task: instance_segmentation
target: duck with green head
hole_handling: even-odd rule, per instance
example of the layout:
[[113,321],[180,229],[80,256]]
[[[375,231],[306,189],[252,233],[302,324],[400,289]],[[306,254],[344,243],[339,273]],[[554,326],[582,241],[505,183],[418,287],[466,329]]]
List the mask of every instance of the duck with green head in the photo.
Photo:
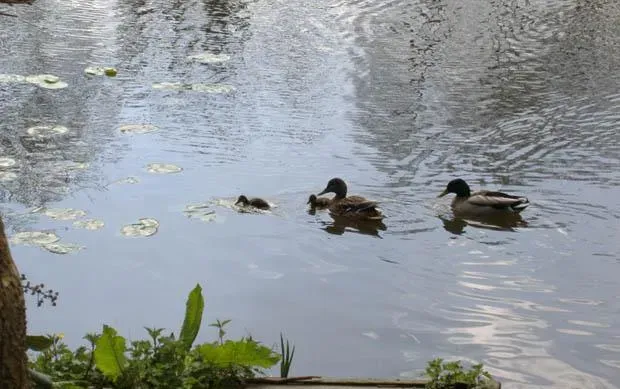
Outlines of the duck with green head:
[[241,204],[244,206],[251,206],[258,209],[267,210],[271,208],[268,202],[260,198],[255,198],[249,199],[244,195],[240,195],[234,205]]
[[461,178],[450,180],[445,190],[437,197],[442,197],[449,193],[453,193],[457,195],[452,201],[452,207],[456,215],[471,216],[496,216],[512,214],[518,214],[530,205],[529,200],[525,197],[512,195],[497,191],[480,190],[472,193],[468,184]]
[[333,193],[336,195],[331,199],[331,203],[329,206],[329,210],[332,215],[351,218],[370,220],[380,220],[385,217],[378,207],[378,202],[369,200],[360,196],[347,196],[347,184],[340,178],[331,178],[325,189],[316,195],[320,195],[327,193]]

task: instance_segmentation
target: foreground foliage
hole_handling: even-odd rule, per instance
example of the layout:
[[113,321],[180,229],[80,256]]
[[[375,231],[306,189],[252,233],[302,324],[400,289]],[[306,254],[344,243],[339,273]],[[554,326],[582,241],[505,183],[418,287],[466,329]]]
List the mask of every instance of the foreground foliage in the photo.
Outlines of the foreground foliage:
[[483,365],[479,364],[473,365],[471,369],[467,370],[463,368],[460,361],[444,362],[442,358],[437,358],[428,362],[426,369],[426,374],[429,380],[425,387],[428,389],[436,389],[459,388],[469,389],[470,388],[481,388],[492,387],[491,375],[483,369]]
[[[129,342],[112,327],[104,325],[101,334],[87,334],[84,338],[90,344],[71,351],[62,341],[62,336],[29,337],[30,348],[38,353],[30,362],[31,368],[50,377],[54,387],[70,389],[85,388],[181,388],[185,389],[202,388],[232,388],[241,386],[247,378],[253,377],[278,363],[280,356],[271,349],[248,337],[236,341],[224,339],[223,327],[228,321],[221,322],[218,341],[193,345],[201,326],[204,303],[201,287],[197,285],[190,293],[187,300],[185,316],[178,338],[172,332],[165,336],[163,328],[145,328],[150,338]],[[39,383],[43,388],[46,383]]]

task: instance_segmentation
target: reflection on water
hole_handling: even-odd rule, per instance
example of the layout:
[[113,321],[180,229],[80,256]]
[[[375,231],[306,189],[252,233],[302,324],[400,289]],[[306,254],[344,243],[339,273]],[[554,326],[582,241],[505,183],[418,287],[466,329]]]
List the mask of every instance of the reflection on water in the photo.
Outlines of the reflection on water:
[[474,217],[465,219],[457,217],[453,217],[447,218],[440,215],[438,217],[442,222],[445,230],[457,235],[462,234],[467,226],[486,229],[508,231],[516,231],[516,227],[527,227],[527,223],[520,214],[512,214],[501,217]]
[[326,225],[323,229],[331,234],[342,235],[347,231],[352,232],[379,237],[379,231],[386,231],[387,227],[381,220],[352,220],[348,218],[331,215],[329,216],[333,219],[333,223],[326,223]]
[[[417,375],[427,360],[439,356],[482,362],[509,387],[616,388],[620,369],[619,296],[620,220],[620,54],[620,3],[613,1],[495,1],[491,2],[342,0],[313,2],[222,0],[182,2],[100,0],[83,4],[40,0],[31,6],[14,7],[18,18],[3,18],[0,27],[0,75],[52,74],[68,84],[64,89],[47,89],[4,77],[0,87],[0,193],[4,221],[11,234],[38,230],[81,248],[69,255],[15,243],[12,249],[22,272],[55,286],[62,294],[55,309],[29,309],[32,332],[64,332],[71,344],[106,322],[133,336],[146,324],[177,328],[188,288],[200,281],[208,296],[208,316],[232,319],[230,336],[251,334],[268,342],[283,329],[303,353],[296,355],[296,374],[376,376]],[[434,198],[454,176],[464,177],[471,185],[527,195],[532,205],[514,220],[466,220],[454,218],[447,203]],[[307,196],[336,175],[378,202],[387,217],[375,225],[332,218],[327,211],[307,211]],[[253,193],[278,205],[273,211],[251,215],[231,206],[239,193]],[[139,223],[148,236],[129,240],[121,231],[141,220],[155,220],[158,225]],[[32,211],[36,208],[84,210],[73,220]],[[116,67],[117,77],[87,76],[85,68]]]

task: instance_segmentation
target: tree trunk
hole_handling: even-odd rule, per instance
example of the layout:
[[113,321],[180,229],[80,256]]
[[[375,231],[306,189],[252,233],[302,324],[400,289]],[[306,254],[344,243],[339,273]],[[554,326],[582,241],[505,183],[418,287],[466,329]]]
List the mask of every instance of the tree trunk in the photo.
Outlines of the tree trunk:
[[26,331],[25,300],[20,275],[11,255],[2,220],[0,217],[0,389],[28,389],[26,342]]

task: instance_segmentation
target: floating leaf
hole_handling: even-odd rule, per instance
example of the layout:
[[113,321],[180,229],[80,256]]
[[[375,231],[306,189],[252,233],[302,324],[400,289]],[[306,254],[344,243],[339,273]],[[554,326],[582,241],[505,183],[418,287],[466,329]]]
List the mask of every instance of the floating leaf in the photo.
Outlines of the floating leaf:
[[98,67],[90,66],[84,69],[85,74],[92,75],[103,75],[104,73],[104,71],[102,67]]
[[235,90],[233,86],[225,84],[219,84],[215,83],[211,84],[203,84],[199,83],[195,84],[189,84],[166,82],[160,83],[155,83],[151,86],[155,89],[178,90],[189,90],[198,92],[215,93],[229,93]]
[[150,124],[131,124],[127,125],[124,125],[118,128],[121,133],[130,133],[141,134],[148,133],[154,131],[158,129],[159,128],[155,126]]
[[0,182],[6,182],[15,180],[18,176],[16,173],[12,172],[0,171]]
[[109,77],[114,77],[116,76],[118,72],[117,69],[116,69],[112,67],[108,67],[104,68],[104,74]]
[[15,159],[7,157],[0,157],[0,168],[6,168],[14,166],[17,163]]
[[189,351],[200,329],[202,316],[204,308],[204,299],[202,295],[202,288],[198,283],[195,288],[190,293],[187,298],[185,315],[179,338],[183,343],[187,351]]
[[53,208],[47,209],[36,210],[51,218],[58,220],[73,220],[82,217],[86,215],[86,211],[76,209],[68,208]]
[[50,89],[59,89],[64,88],[68,86],[68,84],[60,80],[60,78],[54,75],[44,74],[39,75],[34,75],[26,76],[25,81],[29,83],[34,84],[40,87]]
[[210,343],[206,343],[197,347],[205,362],[223,366],[238,365],[248,367],[254,367],[269,368],[275,365],[279,361],[280,357],[269,348],[259,344],[252,340],[245,339],[238,341],[227,340],[223,345]]
[[21,244],[41,246],[47,244],[51,244],[56,242],[60,240],[58,236],[53,233],[48,232],[32,231],[26,231],[17,233],[11,237],[11,242],[15,244]]
[[77,251],[78,251],[84,248],[78,245],[73,244],[61,243],[52,243],[46,244],[40,246],[51,252],[57,254],[66,254]]
[[123,184],[135,184],[139,183],[139,179],[134,177],[126,177],[128,178],[121,179],[114,182],[114,183]]
[[231,58],[230,55],[224,54],[216,54],[208,52],[204,52],[204,53],[192,55],[188,56],[186,59],[196,61],[202,63],[219,63],[228,61]]
[[79,220],[74,222],[73,225],[74,227],[81,228],[89,230],[97,230],[103,228],[104,224],[104,222],[100,220],[92,219],[88,219],[86,220]]
[[43,125],[39,126],[29,127],[26,131],[30,136],[43,138],[46,137],[50,137],[67,133],[69,131],[67,127],[63,126],[52,126]]
[[22,76],[23,75],[4,74],[0,74],[0,83],[22,83],[26,82],[26,77]]
[[200,92],[215,93],[229,93],[235,91],[235,89],[233,86],[225,84],[191,84],[191,90]]
[[155,89],[163,89],[176,90],[180,90],[184,89],[184,84],[180,83],[164,82],[160,82],[162,83],[156,83],[152,84],[152,88]]
[[147,168],[148,172],[152,173],[167,174],[173,173],[177,173],[182,171],[182,168],[172,164],[154,163],[150,163],[152,164],[147,165]]
[[26,76],[26,82],[35,83],[43,82],[52,84],[60,81],[60,78],[54,75],[42,74],[43,75],[38,75]]
[[65,170],[83,170],[89,167],[89,163],[84,162],[66,161],[61,161],[55,165],[60,171]]
[[121,233],[126,236],[131,237],[145,236],[150,236],[156,233],[159,227],[159,223],[156,219],[148,218],[141,218],[137,223],[125,226],[121,229]]
[[121,375],[127,363],[125,355],[126,348],[125,339],[117,334],[116,330],[104,324],[102,334],[96,342],[96,346],[94,351],[94,355],[96,366],[106,377],[114,381]]
[[186,206],[184,212],[188,218],[197,218],[205,222],[210,222],[215,220],[217,216],[214,210],[210,209],[208,204],[202,203],[204,204],[195,204]]
[[41,75],[31,75],[27,76],[8,74],[0,74],[0,83],[30,83],[38,86],[43,88],[52,89],[57,89],[64,88],[68,86],[68,84],[60,80],[60,78],[54,75],[49,75],[45,74]]
[[111,77],[113,77],[117,75],[117,71],[115,68],[111,67],[101,67],[89,66],[84,69],[84,71],[87,75],[100,76],[105,75]]

